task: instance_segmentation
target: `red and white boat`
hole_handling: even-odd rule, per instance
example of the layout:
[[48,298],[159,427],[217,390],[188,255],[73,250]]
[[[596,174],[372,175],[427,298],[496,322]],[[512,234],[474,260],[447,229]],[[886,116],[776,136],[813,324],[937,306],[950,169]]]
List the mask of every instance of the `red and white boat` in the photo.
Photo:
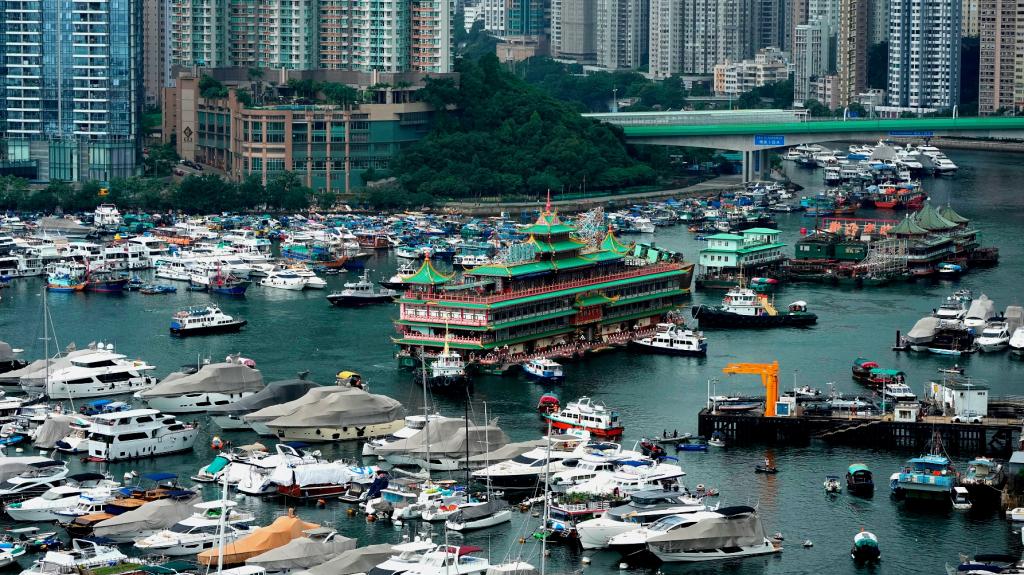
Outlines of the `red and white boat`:
[[580,429],[589,432],[593,437],[613,438],[622,436],[624,428],[621,424],[618,412],[610,409],[599,402],[594,402],[591,398],[584,396],[574,402],[570,402],[556,412],[541,414],[544,418],[550,421],[553,428],[561,430]]

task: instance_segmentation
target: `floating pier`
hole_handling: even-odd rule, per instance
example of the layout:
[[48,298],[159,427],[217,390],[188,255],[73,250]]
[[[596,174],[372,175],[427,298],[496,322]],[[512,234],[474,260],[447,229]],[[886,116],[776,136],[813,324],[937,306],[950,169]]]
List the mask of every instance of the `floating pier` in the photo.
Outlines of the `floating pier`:
[[812,440],[877,449],[924,451],[936,432],[941,436],[943,446],[949,451],[973,455],[985,455],[1007,456],[1015,447],[1020,434],[1021,418],[985,418],[982,423],[953,423],[949,417],[925,416],[916,421],[896,421],[890,416],[839,416],[803,415],[788,417],[767,417],[758,413],[738,414],[712,411],[705,407],[698,416],[698,431],[702,437],[711,437],[715,432],[732,445],[808,445]]

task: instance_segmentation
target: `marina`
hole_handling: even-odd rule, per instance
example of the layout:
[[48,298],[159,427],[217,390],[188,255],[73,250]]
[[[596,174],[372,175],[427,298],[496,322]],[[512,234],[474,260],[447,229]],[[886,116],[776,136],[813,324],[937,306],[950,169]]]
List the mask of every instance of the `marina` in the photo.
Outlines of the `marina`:
[[[877,287],[782,282],[768,297],[785,309],[790,302],[804,301],[817,318],[813,326],[772,330],[704,326],[705,356],[676,356],[628,348],[613,338],[585,342],[553,341],[542,314],[584,320],[565,333],[576,335],[582,325],[591,305],[602,309],[602,318],[631,315],[658,308],[658,289],[593,296],[593,288],[565,296],[564,308],[533,309],[501,319],[487,315],[505,300],[486,293],[466,296],[414,287],[401,304],[332,308],[325,297],[358,280],[362,271],[322,273],[328,290],[282,290],[252,284],[243,299],[183,289],[157,298],[133,294],[49,293],[47,303],[57,337],[50,350],[64,349],[72,341],[84,349],[89,341],[113,342],[118,353],[142,358],[162,380],[185,364],[200,369],[205,358],[249,357],[262,375],[261,384],[291,379],[310,371],[309,380],[326,383],[343,379],[349,395],[351,376],[339,378],[339,371],[356,370],[370,393],[392,398],[404,407],[380,434],[396,433],[422,410],[423,389],[398,365],[424,349],[443,356],[446,343],[472,370],[472,395],[431,392],[430,419],[436,411],[454,420],[446,436],[462,425],[467,410],[474,428],[493,418],[507,438],[501,448],[496,430],[480,439],[514,454],[514,444],[538,440],[547,425],[536,413],[539,398],[547,392],[559,397],[560,408],[590,397],[607,405],[620,419],[621,451],[643,438],[672,435],[715,436],[725,447],[674,451],[683,440],[661,444],[677,461],[663,462],[686,473],[678,481],[694,493],[698,485],[719,489],[720,494],[703,502],[719,509],[700,521],[710,529],[723,517],[743,518],[749,558],[706,564],[739,573],[859,572],[850,555],[876,560],[871,548],[882,550],[881,566],[894,572],[943,572],[944,564],[957,564],[959,554],[1021,553],[1021,539],[998,507],[976,505],[968,511],[913,510],[890,498],[890,475],[904,468],[907,461],[927,453],[936,431],[952,464],[964,475],[984,454],[1004,463],[1015,448],[1022,423],[1015,408],[1024,365],[1006,350],[954,357],[890,350],[896,330],[906,331],[960,288],[986,295],[1002,309],[1019,303],[1022,251],[1014,225],[1024,208],[1006,183],[1019,175],[1000,156],[974,152],[953,153],[953,160],[961,168],[955,179],[925,180],[931,197],[951,204],[983,232],[986,245],[999,246],[1000,266],[974,270],[955,279],[923,279]],[[904,374],[904,381],[921,400],[928,382],[949,379],[937,370],[960,366],[975,385],[988,387],[987,413],[980,423],[952,421],[954,415],[922,415],[906,422],[861,414],[859,402],[881,404],[881,394],[851,377],[851,364],[858,356]],[[276,440],[316,439],[315,429],[302,420],[261,436],[255,427],[221,428],[203,411],[176,416],[185,426],[198,422],[201,433],[190,452],[107,464],[68,459],[69,473],[104,471],[117,480],[133,470],[141,474],[172,470],[183,479],[230,451],[214,449],[212,439],[243,446],[263,441],[277,458]],[[731,364],[778,363],[779,393],[805,386],[822,389],[830,382],[846,403],[846,414],[763,417],[765,391],[756,375],[721,371]],[[418,519],[404,520],[400,528],[389,519],[369,522],[362,513],[350,517],[347,505],[333,498],[320,508],[315,496],[296,504],[296,515],[304,523],[330,527],[360,546],[400,542],[424,527]],[[17,278],[0,293],[0,333],[14,347],[26,349],[16,356],[32,362],[44,354],[39,279]],[[485,350],[466,346],[489,343],[497,321],[536,321],[535,332],[494,337],[531,337],[501,359],[525,363],[546,351],[563,368],[564,382],[533,381],[516,368],[506,376],[489,375]],[[487,548],[490,564],[508,555],[540,564],[537,547],[531,537],[543,519],[513,508],[497,526],[448,535],[450,541]],[[242,331],[205,337],[170,338],[166,322],[177,311],[215,304],[231,317],[249,321]],[[623,244],[653,244],[659,253],[683,254],[682,261],[647,264],[653,269],[685,269],[706,244],[683,226],[657,226],[654,235],[616,233],[614,237]],[[585,570],[592,573],[619,573],[620,555],[613,551],[581,551],[569,545],[550,545],[549,572],[576,572],[587,557]],[[297,458],[356,462],[364,454],[361,443],[340,435],[338,443],[318,441]],[[375,246],[364,260],[369,279],[389,281],[401,263],[374,235],[356,243]],[[253,512],[255,525],[269,525],[286,515],[286,504],[278,497],[239,496],[239,505]],[[670,560],[656,568],[630,563],[628,573],[687,573],[687,554],[672,552],[671,537],[657,551]],[[789,255],[807,221],[799,212],[774,214]],[[271,402],[254,402],[251,410],[216,417],[244,421],[247,414],[304,397],[310,388]],[[725,292],[694,290],[681,304],[720,306]],[[414,273],[430,261],[432,280],[446,280],[454,270],[439,256],[416,262]],[[510,294],[520,298],[561,291],[578,286],[527,286]],[[206,501],[221,499],[221,487],[216,482],[192,485]],[[863,498],[863,474],[851,466],[860,463],[874,474],[874,497]],[[635,330],[625,326],[631,339],[656,338],[659,320]],[[258,386],[223,386],[223,393],[257,398]],[[652,297],[631,304],[644,308],[630,315],[614,309],[627,297]],[[435,480],[464,482],[465,471],[431,471]],[[841,493],[823,494],[822,480],[828,475],[840,478]],[[704,410],[709,394],[728,398],[720,406],[744,409]],[[447,456],[455,456],[462,445],[431,441]],[[754,474],[754,467],[768,459],[776,474]],[[444,541],[444,523],[433,523],[434,542]],[[147,405],[129,394],[117,397],[143,409]],[[407,341],[407,328],[417,327],[420,339]],[[871,375],[883,389],[885,372]],[[153,271],[135,271],[149,282]],[[862,528],[875,538],[855,537]]]

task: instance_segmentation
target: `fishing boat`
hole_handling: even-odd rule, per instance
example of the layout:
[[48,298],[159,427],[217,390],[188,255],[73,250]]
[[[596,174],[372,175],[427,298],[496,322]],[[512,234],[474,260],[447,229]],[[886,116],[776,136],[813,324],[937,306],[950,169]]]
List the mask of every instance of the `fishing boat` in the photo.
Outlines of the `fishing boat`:
[[750,327],[807,326],[815,323],[817,319],[816,315],[807,311],[807,303],[802,301],[792,302],[785,312],[777,310],[765,294],[759,294],[748,288],[737,286],[727,292],[721,306],[693,306],[692,311],[693,317],[698,320],[701,327],[743,328]]
[[715,431],[707,442],[709,446],[722,448],[726,447],[726,442],[723,436],[717,431]]
[[1007,480],[1003,465],[987,457],[977,457],[967,462],[967,470],[960,475],[959,483],[970,492],[971,500],[977,503],[997,503],[1000,499],[1003,487]]
[[345,283],[343,290],[329,294],[326,298],[332,305],[342,307],[351,307],[392,302],[401,293],[397,291],[385,288],[378,289],[369,279],[369,272],[365,271],[358,281]]
[[558,411],[541,415],[550,422],[553,428],[561,430],[584,430],[592,436],[602,438],[613,438],[622,436],[624,428],[620,421],[618,412],[609,409],[601,403],[595,402],[589,397],[583,396],[576,401],[570,402]]
[[703,333],[670,323],[662,323],[657,325],[655,335],[630,341],[630,346],[640,350],[669,355],[705,357],[707,350],[707,341]]
[[218,306],[212,304],[202,307],[194,307],[175,313],[170,324],[170,331],[172,335],[181,336],[200,335],[237,332],[248,323],[245,319],[237,319],[224,313]]
[[107,462],[167,455],[191,450],[198,436],[199,431],[197,427],[177,421],[174,417],[165,415],[155,409],[139,409],[125,412],[97,415],[93,419],[89,437],[88,457],[90,461]]
[[65,263],[55,267],[51,272],[47,273],[46,282],[46,290],[58,293],[66,293],[82,291],[86,288],[87,282],[87,272],[85,266],[77,263]]
[[176,293],[178,289],[174,286],[154,284],[147,284],[138,288],[139,293],[145,295],[160,295]]
[[100,293],[122,293],[126,288],[129,281],[129,277],[122,274],[116,274],[110,271],[93,270],[89,270],[86,275],[86,280],[85,291]]
[[970,496],[969,492],[965,486],[954,486],[951,495],[951,504],[954,510],[969,510],[974,506]]
[[548,358],[534,358],[523,364],[523,370],[528,378],[544,383],[559,383],[565,380],[564,370],[562,365]]
[[854,537],[850,554],[852,559],[860,563],[871,562],[877,562],[880,558],[880,551],[877,537],[872,533],[863,530]]
[[212,293],[224,295],[243,296],[251,284],[251,280],[237,277],[231,274],[224,274],[219,271],[215,274],[208,277],[205,285],[206,289]]

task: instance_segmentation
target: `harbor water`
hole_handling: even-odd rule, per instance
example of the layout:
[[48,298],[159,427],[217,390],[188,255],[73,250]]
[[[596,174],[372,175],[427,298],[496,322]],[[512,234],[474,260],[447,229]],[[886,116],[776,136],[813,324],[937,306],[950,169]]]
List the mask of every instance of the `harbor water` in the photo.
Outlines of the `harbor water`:
[[[850,379],[850,363],[859,355],[908,373],[908,383],[919,395],[938,370],[959,361],[971,376],[989,385],[993,396],[1024,395],[1024,364],[1005,353],[976,355],[961,359],[890,351],[897,330],[906,331],[956,289],[966,288],[994,299],[998,309],[1024,303],[1024,194],[1020,193],[1024,164],[1022,155],[950,150],[946,153],[962,168],[956,177],[922,181],[933,202],[949,204],[981,231],[982,244],[1000,248],[1000,266],[972,272],[957,281],[931,281],[861,289],[802,284],[784,286],[775,296],[777,306],[804,299],[820,320],[810,329],[707,331],[709,350],[707,358],[678,358],[617,351],[566,365],[567,381],[555,390],[564,402],[587,394],[619,410],[626,426],[625,444],[665,431],[696,432],[697,413],[705,404],[709,379],[716,377],[718,394],[761,394],[760,382],[752,375],[723,376],[720,371],[728,362],[780,362],[782,388],[792,383],[825,389],[831,381],[840,392],[871,394]],[[785,535],[782,554],[722,563],[661,565],[662,573],[944,573],[944,564],[956,565],[959,553],[1021,553],[1021,535],[995,511],[911,511],[889,498],[887,479],[913,453],[843,448],[813,441],[809,447],[758,447],[679,453],[687,487],[703,484],[721,490],[721,505],[756,505],[768,532]],[[48,294],[48,305],[58,345],[110,342],[120,352],[156,365],[160,378],[186,364],[236,353],[254,359],[268,381],[290,378],[309,369],[313,381],[330,384],[339,370],[358,370],[374,392],[396,397],[412,412],[420,409],[422,392],[408,372],[397,370],[392,342],[395,305],[351,309],[331,308],[323,292],[274,290],[253,286],[243,300],[181,290],[171,295]],[[538,397],[551,389],[512,376],[479,378],[470,407],[473,417],[482,418],[484,407],[514,441],[537,438],[543,429],[534,411]],[[26,350],[24,357],[34,360],[43,354],[41,279],[16,279],[10,289],[0,291],[0,339]],[[105,466],[72,460],[73,470],[107,468],[118,480],[126,472],[174,471],[185,480],[213,458],[205,438],[215,434],[239,444],[258,440],[254,433],[222,433],[201,415],[197,418],[206,430],[193,453]],[[509,525],[448,539],[482,546],[493,561],[520,557],[539,566],[539,547],[529,536],[540,519],[524,512]],[[172,312],[208,302],[213,297],[226,313],[248,319],[249,325],[239,334],[178,339],[167,333]],[[344,505],[333,501],[326,508],[300,507],[298,513],[304,520],[324,523],[363,544],[397,542],[415,526],[397,527],[346,515]],[[877,487],[874,498],[827,497],[821,484],[826,474],[841,475],[852,462],[864,462],[873,470]],[[620,572],[616,553],[586,553],[591,562],[584,567],[578,550],[553,545],[548,573],[587,572],[593,575]],[[654,236],[625,236],[624,240],[650,241],[682,252],[693,262],[700,245],[683,226],[660,228]],[[853,536],[863,528],[878,535],[883,557],[879,566],[858,568],[848,557]],[[813,221],[798,214],[777,214],[783,238],[790,246]],[[285,510],[281,501],[246,498],[240,504],[256,511],[263,525]],[[809,193],[822,189],[821,171],[805,171],[788,164],[789,175]],[[368,262],[373,280],[390,276],[397,265],[393,255],[380,253]],[[359,451],[355,444],[319,446],[327,457],[355,457]],[[774,477],[754,474],[754,466],[769,455],[781,470]],[[463,402],[437,397],[438,408],[447,415],[462,415]],[[695,293],[691,303],[716,303],[722,292]],[[329,290],[356,278],[350,273],[328,277]],[[205,488],[206,499],[218,497],[217,487]],[[655,570],[633,568],[623,572],[652,574]],[[434,526],[435,541],[444,537],[440,526]],[[968,455],[953,456],[962,467]],[[863,216],[893,217],[880,211]]]

